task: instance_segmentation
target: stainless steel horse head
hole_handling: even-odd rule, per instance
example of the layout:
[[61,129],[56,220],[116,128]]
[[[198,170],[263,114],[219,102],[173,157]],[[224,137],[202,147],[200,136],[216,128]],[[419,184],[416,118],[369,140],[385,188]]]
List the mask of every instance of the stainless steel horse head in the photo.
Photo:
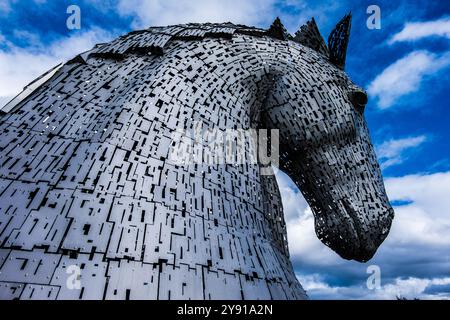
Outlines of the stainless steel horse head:
[[386,237],[390,228],[394,213],[386,194],[379,165],[370,138],[364,115],[364,110],[368,99],[364,90],[354,84],[344,72],[345,58],[349,35],[351,17],[350,13],[341,20],[331,34],[327,46],[322,38],[314,21],[310,21],[298,31],[293,40],[303,45],[292,49],[297,58],[293,63],[294,67],[280,74],[275,75],[274,87],[266,101],[262,119],[263,125],[280,130],[280,167],[290,176],[300,189],[311,207],[315,217],[315,230],[320,240],[344,258],[365,261],[369,260]]

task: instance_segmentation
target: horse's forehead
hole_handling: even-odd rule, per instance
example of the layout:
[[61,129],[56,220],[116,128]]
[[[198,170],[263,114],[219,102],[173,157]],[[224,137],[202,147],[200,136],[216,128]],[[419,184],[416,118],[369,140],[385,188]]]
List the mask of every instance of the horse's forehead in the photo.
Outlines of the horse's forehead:
[[305,84],[309,88],[320,91],[335,89],[348,89],[356,86],[350,78],[343,72],[337,69],[333,66],[322,65],[318,68],[312,67],[301,68],[301,69],[289,74],[288,77],[292,77],[295,79],[289,79],[292,81]]
[[349,77],[344,71],[339,69],[326,59],[322,57],[318,57],[317,59],[310,59],[298,60],[297,63],[294,63],[294,72],[290,73],[291,76],[295,76],[296,78],[306,80],[310,82],[332,82],[338,85],[346,85],[352,82]]

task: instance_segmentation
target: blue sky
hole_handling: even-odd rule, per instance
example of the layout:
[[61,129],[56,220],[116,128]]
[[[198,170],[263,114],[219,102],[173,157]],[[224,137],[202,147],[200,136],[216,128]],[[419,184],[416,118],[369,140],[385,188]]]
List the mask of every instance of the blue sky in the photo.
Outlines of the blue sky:
[[[366,116],[382,167],[388,192],[397,213],[391,233],[374,258],[365,264],[342,260],[314,236],[312,213],[300,193],[289,178],[280,172],[277,176],[283,196],[291,254],[297,275],[313,299],[326,298],[351,299],[358,298],[373,299],[402,297],[429,299],[450,298],[450,140],[450,114],[448,107],[450,60],[450,6],[444,1],[357,1],[253,0],[146,0],[69,1],[29,0],[0,0],[0,104],[4,104],[20,91],[22,87],[53,66],[91,48],[96,43],[108,41],[124,33],[149,26],[193,22],[220,22],[229,21],[267,28],[278,15],[292,34],[311,17],[315,18],[325,39],[337,21],[348,11],[353,12],[353,24],[347,59],[347,72],[354,81],[368,90],[370,99],[366,111]],[[68,30],[66,26],[66,7],[76,3],[81,9],[81,30]],[[368,30],[366,8],[373,3],[381,8],[381,30]],[[372,290],[366,287],[368,265],[378,265],[381,271],[381,288]]]

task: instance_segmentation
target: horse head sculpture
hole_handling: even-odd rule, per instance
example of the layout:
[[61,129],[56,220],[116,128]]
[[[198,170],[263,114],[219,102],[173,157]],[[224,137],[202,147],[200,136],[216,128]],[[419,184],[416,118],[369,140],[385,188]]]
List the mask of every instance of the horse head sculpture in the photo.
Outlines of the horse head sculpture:
[[[280,129],[281,153],[281,167],[295,182],[312,208],[315,218],[315,229],[320,240],[344,258],[364,262],[370,259],[388,234],[394,213],[387,197],[377,159],[371,143],[363,112],[368,101],[365,91],[353,83],[343,71],[350,30],[351,15],[349,14],[340,21],[330,35],[327,47],[323,40],[313,19],[300,29],[294,40],[318,52],[313,59],[299,59],[293,64],[294,68],[279,76],[266,103],[267,109],[264,113],[265,126]],[[289,97],[284,93],[290,91]]]
[[[173,138],[179,129],[192,130],[200,121],[220,133],[235,130],[277,129],[279,133],[279,166],[294,180],[313,210],[317,237],[344,258],[367,262],[388,234],[393,216],[364,118],[367,94],[347,77],[344,71],[351,16],[347,15],[336,27],[325,44],[314,21],[310,21],[291,37],[278,18],[268,30],[230,24],[192,24],[153,28],[132,32],[106,44],[100,44],[40,77],[3,108],[0,117],[0,298],[82,299],[298,299],[306,297],[290,261],[281,197],[274,176],[260,173],[266,163],[178,163],[170,154],[177,141],[200,144],[206,151],[210,143],[195,140],[188,134]],[[255,142],[251,140],[244,145],[250,150]]]

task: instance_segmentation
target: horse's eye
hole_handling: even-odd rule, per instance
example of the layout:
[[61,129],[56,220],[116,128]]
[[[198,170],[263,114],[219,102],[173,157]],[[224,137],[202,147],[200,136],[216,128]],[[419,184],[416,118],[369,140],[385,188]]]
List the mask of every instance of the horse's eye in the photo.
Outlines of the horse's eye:
[[349,92],[349,98],[351,102],[354,106],[356,108],[359,110],[364,110],[364,108],[368,101],[368,97],[366,92],[362,90],[354,90]]

